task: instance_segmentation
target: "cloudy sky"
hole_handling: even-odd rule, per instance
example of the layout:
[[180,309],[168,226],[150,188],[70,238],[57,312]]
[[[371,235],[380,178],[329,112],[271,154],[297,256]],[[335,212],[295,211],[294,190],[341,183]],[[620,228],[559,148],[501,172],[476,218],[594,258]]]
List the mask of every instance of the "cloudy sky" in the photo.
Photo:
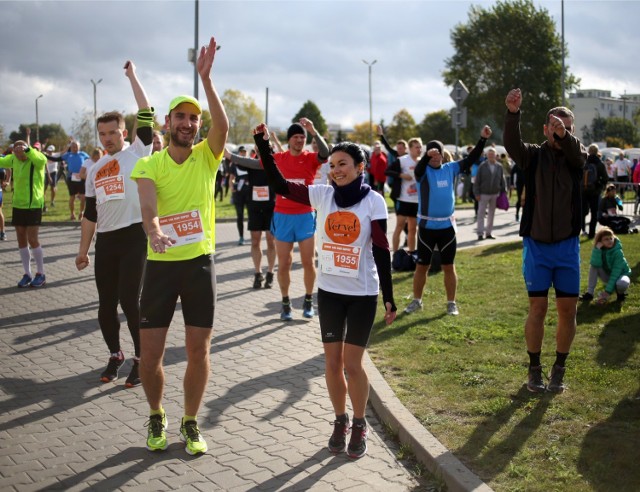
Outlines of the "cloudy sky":
[[[312,0],[284,1],[243,0],[225,1],[200,0],[199,44],[204,45],[213,34],[221,45],[213,69],[213,80],[219,92],[234,88],[254,98],[260,107],[265,108],[265,88],[269,88],[269,124],[275,127],[285,127],[308,98],[318,105],[326,121],[348,127],[369,120],[368,69],[363,60],[378,62],[373,66],[373,118],[389,122],[398,110],[406,107],[418,122],[428,112],[451,108],[450,87],[445,87],[441,76],[447,58],[453,54],[449,33],[456,24],[467,22],[471,4],[489,8],[494,1],[334,1]],[[135,111],[135,103],[122,67],[126,59],[132,59],[138,68],[138,74],[162,120],[169,100],[177,94],[193,94],[193,65],[187,61],[187,50],[194,45],[194,1],[0,1],[3,22],[0,31],[0,122],[7,135],[22,123],[35,123],[35,98],[42,93],[38,103],[40,124],[59,123],[70,133],[73,120],[87,110],[93,111],[93,81],[103,80],[97,87],[97,113],[110,110]],[[638,63],[640,1],[601,1],[565,0],[565,37],[570,52],[566,62],[571,72],[582,79],[581,87],[611,90],[613,94],[640,93],[640,74]],[[561,1],[534,1],[537,7],[547,9],[560,30]]]

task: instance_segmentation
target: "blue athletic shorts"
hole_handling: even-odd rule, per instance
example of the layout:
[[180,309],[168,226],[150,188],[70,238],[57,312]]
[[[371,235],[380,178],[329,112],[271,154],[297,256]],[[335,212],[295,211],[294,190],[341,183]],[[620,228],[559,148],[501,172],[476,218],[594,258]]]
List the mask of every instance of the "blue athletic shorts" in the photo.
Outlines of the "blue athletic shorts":
[[579,238],[575,236],[556,243],[542,243],[525,236],[523,240],[523,259],[522,268],[526,287],[530,297],[546,297],[551,286],[555,287],[556,297],[577,297],[580,289],[580,251]]
[[274,211],[271,227],[271,232],[277,240],[290,243],[299,242],[303,241],[311,237],[315,234],[316,224],[316,216],[315,212],[311,212],[302,214],[285,214]]

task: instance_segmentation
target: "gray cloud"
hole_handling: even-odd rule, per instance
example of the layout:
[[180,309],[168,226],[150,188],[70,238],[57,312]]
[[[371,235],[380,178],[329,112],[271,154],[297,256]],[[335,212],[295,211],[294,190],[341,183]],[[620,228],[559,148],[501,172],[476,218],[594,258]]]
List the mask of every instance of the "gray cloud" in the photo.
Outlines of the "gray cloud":
[[[270,1],[200,1],[200,43],[204,45],[213,34],[222,46],[214,64],[213,79],[220,93],[231,87],[252,96],[262,108],[266,87],[270,87],[269,123],[285,127],[304,102],[311,98],[320,108],[327,121],[347,125],[368,120],[368,76],[363,60],[379,60],[373,67],[374,120],[390,121],[397,110],[407,108],[418,121],[427,113],[452,106],[441,76],[445,59],[453,55],[449,33],[456,24],[468,21],[469,1]],[[173,95],[193,92],[193,66],[187,62],[187,49],[193,46],[194,1],[81,2],[59,1],[1,2],[4,21],[0,36],[0,123],[7,133],[35,120],[34,100],[40,93],[40,123],[61,123],[69,132],[73,118],[83,111],[93,109],[93,90],[90,79],[103,79],[98,88],[98,112],[114,109],[132,112],[136,106],[122,68],[125,60],[131,57],[138,67],[138,74],[161,117]],[[582,88],[596,87],[619,92],[640,93],[636,67],[632,66],[640,35],[631,22],[626,28],[624,19],[640,19],[640,1],[577,1],[565,1],[565,23],[569,70],[582,79]],[[535,4],[546,8],[560,26],[560,1],[539,1]],[[495,2],[476,2],[486,8]]]

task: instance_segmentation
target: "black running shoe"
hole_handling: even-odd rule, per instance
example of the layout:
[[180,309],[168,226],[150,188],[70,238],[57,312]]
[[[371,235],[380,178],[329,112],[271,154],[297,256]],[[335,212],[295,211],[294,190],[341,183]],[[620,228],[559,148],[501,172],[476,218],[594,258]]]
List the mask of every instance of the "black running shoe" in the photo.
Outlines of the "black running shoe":
[[542,370],[542,366],[534,366],[529,368],[528,375],[527,389],[531,392],[536,393],[541,393],[545,392],[546,388],[543,379]]
[[351,436],[347,450],[348,457],[356,459],[360,458],[366,454],[367,450],[367,444],[368,428],[366,423],[364,424],[353,424],[351,430]]
[[256,289],[260,289],[263,281],[264,279],[261,273],[255,273],[254,277],[253,288]]
[[566,368],[553,364],[549,378],[549,383],[547,388],[550,392],[557,393],[562,393],[566,388],[563,382],[563,378],[565,373]]
[[579,300],[587,302],[592,301],[594,297],[593,294],[589,293],[590,292],[586,292],[579,296]]
[[268,289],[269,289],[272,287],[274,276],[272,272],[268,272],[266,273],[266,277],[263,288]]
[[328,444],[328,448],[331,453],[339,453],[343,452],[346,448],[346,437],[349,431],[349,421],[348,417],[343,421],[335,420],[333,424],[334,428],[333,432]]
[[117,356],[111,356],[108,363],[106,369],[102,372],[100,380],[105,383],[115,381],[118,377],[118,370],[123,364],[125,360],[123,353],[120,351]]
[[139,361],[134,359],[132,368],[125,382],[125,387],[132,388],[141,384],[139,373]]
[[617,297],[616,302],[621,303],[625,301],[627,296],[625,293],[617,293]]

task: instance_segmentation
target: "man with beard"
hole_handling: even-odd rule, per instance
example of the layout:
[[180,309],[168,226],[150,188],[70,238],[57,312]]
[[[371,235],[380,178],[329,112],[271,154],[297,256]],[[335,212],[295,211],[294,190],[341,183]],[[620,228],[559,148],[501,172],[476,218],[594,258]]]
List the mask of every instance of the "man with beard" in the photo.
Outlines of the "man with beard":
[[139,308],[138,304],[139,288],[146,256],[146,237],[143,227],[137,187],[129,176],[139,158],[150,155],[153,135],[154,112],[150,105],[146,94],[137,77],[133,62],[127,61],[124,68],[138,106],[136,137],[131,145],[125,147],[126,130],[124,115],[115,111],[105,113],[96,120],[100,142],[108,153],[89,168],[86,178],[86,208],[81,224],[81,236],[78,254],[75,261],[78,271],[86,268],[90,263],[88,252],[97,230],[95,250],[95,279],[99,297],[98,320],[101,331],[110,353],[109,362],[99,378],[104,384],[118,379],[118,372],[125,360],[120,341],[120,321],[118,315],[118,303],[124,312],[134,347],[133,365],[124,387],[131,388],[140,384],[139,371],[140,346],[139,341]]
[[179,296],[185,324],[185,342],[187,365],[184,380],[184,415],[181,422],[181,438],[186,444],[186,452],[191,455],[207,452],[207,445],[198,428],[196,418],[207,383],[210,366],[209,356],[216,297],[216,281],[213,257],[215,242],[215,204],[214,197],[215,179],[224,150],[229,124],[224,108],[211,79],[211,72],[217,45],[213,36],[208,46],[202,47],[197,60],[197,67],[205,92],[211,116],[211,126],[204,140],[194,145],[194,141],[202,124],[202,107],[194,97],[180,95],[171,101],[165,122],[170,134],[169,147],[138,161],[131,175],[137,181],[143,221],[148,237],[147,259],[140,302],[141,381],[150,407],[147,448],[152,451],[165,450],[168,444],[166,435],[167,419],[162,403],[165,376],[162,364],[167,334]]

